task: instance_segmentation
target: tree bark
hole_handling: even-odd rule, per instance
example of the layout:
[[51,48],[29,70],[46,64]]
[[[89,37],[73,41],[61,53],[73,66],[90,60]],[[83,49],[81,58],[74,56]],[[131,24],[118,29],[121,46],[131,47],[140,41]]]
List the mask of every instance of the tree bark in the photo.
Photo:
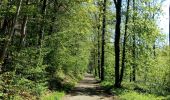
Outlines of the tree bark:
[[[100,22],[99,20],[98,31],[98,77],[101,78],[101,72],[100,67],[101,69],[100,62],[100,49],[101,51],[100,46]],[[100,17],[99,18],[100,20]]]
[[122,63],[120,77],[120,86],[123,79],[124,72],[125,68],[125,65],[126,61],[125,63],[126,59],[126,47],[127,33],[128,26],[129,14],[129,6],[130,0],[128,0],[127,3],[127,10],[126,15],[125,28],[124,38],[123,45],[122,58]]
[[94,50],[94,64],[93,68],[95,72],[95,76],[97,76],[96,63],[96,50]]
[[118,88],[121,87],[120,83],[119,70],[120,65],[119,67],[120,55],[120,48],[119,44],[120,40],[120,31],[121,17],[121,8],[122,0],[117,0],[119,1],[114,0],[114,1],[116,8],[116,19],[115,34],[115,40],[114,44],[115,48],[115,82],[114,86]]
[[133,17],[133,22],[134,26],[133,31],[133,48],[132,52],[133,58],[132,73],[132,81],[134,81],[135,83],[136,79],[136,39],[135,26],[135,21],[134,23],[135,19],[135,0],[133,0],[133,14],[134,12]]
[[105,32],[106,28],[106,5],[107,1],[105,0],[104,0],[103,5],[103,15],[102,28],[102,46],[101,59],[101,81],[105,80],[104,79],[104,62],[105,58],[104,60],[105,50],[105,34],[106,30]]

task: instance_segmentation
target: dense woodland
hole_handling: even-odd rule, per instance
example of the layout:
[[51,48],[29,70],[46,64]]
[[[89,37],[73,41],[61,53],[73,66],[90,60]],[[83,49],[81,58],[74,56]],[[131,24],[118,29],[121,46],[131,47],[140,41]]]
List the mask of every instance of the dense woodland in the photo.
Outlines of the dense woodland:
[[[0,0],[0,99],[7,100],[36,100],[41,99],[46,94],[58,91],[69,91],[83,76],[87,72],[93,73],[98,80],[101,80],[101,85],[113,92],[121,98],[121,93],[126,99],[125,100],[150,100],[158,97],[166,99],[170,98],[170,51],[169,46],[164,43],[166,38],[159,27],[158,22],[159,17],[163,15],[161,7],[164,0]],[[137,97],[142,94],[143,99],[127,99],[134,96]],[[148,96],[149,99],[144,99],[144,95]]]

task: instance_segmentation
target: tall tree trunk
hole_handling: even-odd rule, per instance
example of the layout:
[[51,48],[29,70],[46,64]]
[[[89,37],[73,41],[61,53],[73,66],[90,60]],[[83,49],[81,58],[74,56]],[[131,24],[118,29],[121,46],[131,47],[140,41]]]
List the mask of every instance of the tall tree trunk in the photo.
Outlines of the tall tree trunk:
[[[17,21],[18,15],[19,15],[22,2],[22,0],[20,0],[19,3],[18,7],[17,8],[16,13],[14,17],[13,23],[11,27],[11,29],[9,33],[6,37],[5,44],[4,42],[4,46],[0,54],[0,67],[2,65],[3,61],[7,51],[9,45],[13,34],[14,32],[15,26]],[[1,69],[2,68],[0,68],[0,69]]]
[[[100,37],[101,33],[100,35],[101,23],[100,25],[101,19],[101,9],[98,15],[98,18],[96,17],[97,20],[96,21],[98,24],[97,29],[98,27],[98,33],[97,31],[98,35],[97,33],[98,41],[98,76],[101,80],[101,64],[100,60],[101,56],[101,44]],[[98,5],[100,9],[100,2],[98,2]]]
[[115,40],[114,44],[115,48],[115,82],[114,86],[118,88],[121,86],[120,84],[119,69],[120,65],[119,67],[120,55],[120,48],[119,44],[120,40],[120,31],[121,17],[121,8],[122,0],[117,0],[119,1],[114,0],[114,1],[116,8],[116,19],[115,34]]
[[[100,46],[100,22],[99,20],[98,33],[98,77],[101,78],[101,71],[100,68],[101,70],[100,61],[100,49],[101,51]],[[99,18],[100,20],[100,17]]]
[[122,63],[120,77],[120,86],[123,79],[123,76],[125,68],[126,54],[126,47],[127,33],[128,26],[129,14],[129,6],[130,0],[128,0],[127,3],[127,10],[126,15],[125,28],[124,38],[123,45],[122,58]]
[[105,34],[106,30],[105,32],[106,28],[106,5],[107,1],[105,0],[104,0],[103,5],[103,17],[102,26],[103,24],[102,29],[102,46],[101,59],[101,81],[105,80],[104,79],[104,61],[105,47]]
[[135,0],[133,0],[133,14],[134,12],[133,17],[133,22],[134,26],[133,31],[133,48],[132,52],[133,58],[132,73],[132,81],[136,82],[134,81],[136,81],[136,39],[135,26]]

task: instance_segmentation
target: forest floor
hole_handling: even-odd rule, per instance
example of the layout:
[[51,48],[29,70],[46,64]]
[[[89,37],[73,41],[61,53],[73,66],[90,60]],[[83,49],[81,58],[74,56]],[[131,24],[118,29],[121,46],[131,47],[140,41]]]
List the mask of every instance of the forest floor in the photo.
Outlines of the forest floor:
[[101,87],[99,83],[100,82],[96,80],[93,76],[94,75],[88,74],[86,74],[83,80],[78,83],[65,97],[64,96],[62,100],[115,100],[116,98],[112,95],[109,94],[108,91],[105,91],[104,88]]

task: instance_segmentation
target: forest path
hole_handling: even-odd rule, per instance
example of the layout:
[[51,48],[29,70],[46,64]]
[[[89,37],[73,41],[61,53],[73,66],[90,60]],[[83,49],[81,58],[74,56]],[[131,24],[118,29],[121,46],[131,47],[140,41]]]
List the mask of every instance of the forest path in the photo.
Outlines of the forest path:
[[75,87],[76,88],[74,88],[61,100],[114,100],[113,95],[110,95],[105,92],[108,92],[101,88],[99,84],[99,82],[92,76],[94,75],[89,74],[85,74],[85,76],[83,80],[78,83]]

